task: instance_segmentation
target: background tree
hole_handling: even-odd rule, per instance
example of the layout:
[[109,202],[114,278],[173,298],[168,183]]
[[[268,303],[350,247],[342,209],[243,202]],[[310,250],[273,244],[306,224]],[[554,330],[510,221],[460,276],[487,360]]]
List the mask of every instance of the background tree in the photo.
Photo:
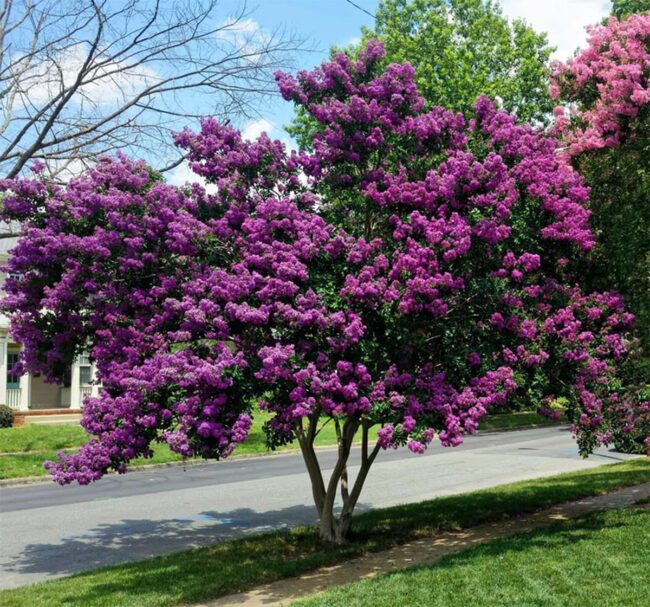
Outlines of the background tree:
[[548,94],[547,65],[553,48],[548,46],[546,34],[536,32],[522,20],[516,19],[511,22],[504,16],[498,3],[491,0],[381,0],[376,13],[374,30],[363,33],[365,37],[376,37],[384,43],[388,62],[410,62],[415,68],[418,88],[430,104],[465,113],[471,111],[478,96],[485,95],[492,99],[498,99],[504,108],[522,121],[545,121],[551,113],[552,105]]
[[[566,64],[559,63],[554,66],[552,94],[560,101],[557,125],[562,135],[566,154],[591,187],[592,223],[599,237],[591,262],[584,269],[585,281],[593,288],[613,288],[622,293],[630,309],[636,314],[635,333],[639,340],[637,355],[631,359],[625,370],[628,381],[639,385],[642,397],[650,395],[650,230],[650,14],[647,9],[643,14],[633,14],[621,19],[613,17],[591,29],[587,47]],[[644,438],[650,430],[650,419],[646,415],[645,430],[630,434],[630,426],[624,425],[626,432],[616,434],[616,444],[627,450],[643,450]],[[624,14],[631,10],[648,7],[647,2],[614,2],[614,14]]]
[[632,14],[641,14],[650,11],[650,0],[612,0],[611,14],[619,19],[626,17]]
[[289,64],[301,41],[282,32],[261,32],[242,4],[235,14],[229,13],[215,0],[126,0],[118,3],[105,0],[4,0],[0,13],[0,175],[15,177],[34,159],[44,161],[51,174],[77,172],[100,156],[118,150],[149,158],[159,171],[177,165],[179,154],[171,144],[171,129],[177,129],[178,121],[211,113],[224,120],[251,114],[260,96],[275,92],[271,73]]
[[[56,481],[89,483],[111,469],[123,472],[134,457],[151,455],[157,441],[186,456],[225,457],[245,439],[258,406],[271,414],[265,428],[269,447],[297,440],[306,463],[323,539],[344,541],[369,470],[382,449],[404,447],[421,454],[436,436],[446,446],[460,445],[464,433],[473,433],[488,410],[518,396],[565,397],[582,454],[607,441],[624,393],[614,369],[626,352],[625,330],[631,320],[616,293],[583,293],[576,283],[576,260],[593,246],[586,205],[588,191],[575,171],[556,157],[555,142],[480,98],[469,122],[460,114],[437,108],[427,110],[410,64],[385,66],[382,44],[370,40],[355,61],[342,52],[311,72],[277,75],[282,96],[304,108],[320,124],[310,152],[286,154],[282,144],[263,135],[254,143],[213,119],[203,120],[200,132],[182,131],[175,142],[188,153],[193,171],[218,186],[214,195],[197,185],[179,189],[158,181],[144,162],[108,158],[65,187],[37,180],[4,180],[3,218],[22,221],[27,229],[10,258],[3,311],[11,315],[13,336],[23,345],[22,367],[58,380],[79,351],[90,351],[102,383],[100,397],[85,399],[83,425],[94,438],[76,454],[64,454],[50,466]],[[339,456],[329,476],[324,475],[313,443],[317,432],[328,422],[336,428]],[[637,410],[631,401],[624,411],[634,425]],[[348,471],[355,458],[359,468],[354,478]]]
[[[552,113],[553,105],[548,93],[547,67],[553,48],[548,45],[545,33],[537,33],[523,21],[518,19],[511,22],[504,16],[498,3],[491,0],[380,0],[375,17],[374,29],[364,29],[360,46],[346,49],[354,57],[369,39],[380,39],[386,48],[385,63],[411,63],[415,69],[418,88],[429,106],[440,106],[467,114],[472,112],[476,98],[483,94],[499,103],[520,120],[546,123]],[[316,124],[299,107],[296,118],[288,130],[302,147],[310,144]]]

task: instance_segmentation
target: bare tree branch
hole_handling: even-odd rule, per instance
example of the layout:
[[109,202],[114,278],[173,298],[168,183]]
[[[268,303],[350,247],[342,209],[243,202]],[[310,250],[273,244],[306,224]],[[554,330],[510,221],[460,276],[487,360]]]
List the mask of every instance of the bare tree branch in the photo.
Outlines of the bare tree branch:
[[53,175],[69,171],[71,166],[91,164],[100,154],[120,150],[132,155],[145,155],[155,168],[169,171],[184,160],[173,147],[170,132],[180,130],[186,123],[208,114],[231,119],[254,116],[261,100],[274,93],[273,72],[290,67],[297,51],[307,50],[305,42],[284,31],[266,32],[259,28],[243,3],[234,14],[215,0],[127,0],[117,3],[105,0],[4,0],[0,13],[0,171],[4,177],[18,176],[34,158],[44,161]]

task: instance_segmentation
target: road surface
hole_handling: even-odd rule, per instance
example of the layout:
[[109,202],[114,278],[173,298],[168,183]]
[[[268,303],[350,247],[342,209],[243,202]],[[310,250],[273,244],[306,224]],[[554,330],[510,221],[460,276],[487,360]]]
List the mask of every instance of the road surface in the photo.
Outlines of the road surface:
[[[50,483],[0,489],[0,588],[9,588],[122,562],[137,560],[276,528],[313,523],[316,517],[305,469],[299,454],[282,454],[268,457],[244,458],[211,464],[143,470],[120,476],[111,474],[93,485],[60,487]],[[554,427],[529,430],[490,433],[469,437],[460,448],[444,448],[434,443],[424,456],[415,456],[405,449],[380,453],[370,473],[358,504],[358,511],[410,502],[621,461],[632,457],[602,449],[585,461],[579,456],[567,427]],[[320,451],[324,471],[333,469],[335,451]]]

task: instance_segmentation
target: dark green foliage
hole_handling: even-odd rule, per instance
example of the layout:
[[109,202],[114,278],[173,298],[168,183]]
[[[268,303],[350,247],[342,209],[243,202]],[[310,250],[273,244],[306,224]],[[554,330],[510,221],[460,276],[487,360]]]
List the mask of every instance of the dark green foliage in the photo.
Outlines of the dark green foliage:
[[636,316],[635,332],[639,340],[642,358],[650,358],[650,110],[646,109],[627,126],[629,130],[621,146],[582,154],[576,160],[576,166],[592,189],[591,194],[592,224],[597,236],[597,243],[592,264],[586,270],[586,277],[590,287],[596,290],[617,290],[624,295],[627,306]]
[[15,415],[13,410],[9,406],[5,405],[0,405],[0,428],[11,428],[13,425]]
[[643,441],[644,440],[639,438],[637,434],[627,434],[618,430],[614,432],[612,444],[613,444],[616,451],[623,453],[634,454],[646,454],[646,448]]
[[[650,454],[650,445],[645,442],[646,438],[650,436],[650,403],[650,382],[641,388],[635,398],[644,403],[639,409],[643,409],[642,413],[636,416],[633,424],[627,425],[623,423],[613,426],[613,430],[612,443],[617,451],[633,454]],[[645,371],[648,372],[648,358],[645,361]],[[648,381],[649,375],[645,375],[645,381]],[[636,365],[637,370],[640,365]]]
[[650,11],[650,0],[612,0],[612,5],[611,14],[620,19],[631,14],[639,14]]

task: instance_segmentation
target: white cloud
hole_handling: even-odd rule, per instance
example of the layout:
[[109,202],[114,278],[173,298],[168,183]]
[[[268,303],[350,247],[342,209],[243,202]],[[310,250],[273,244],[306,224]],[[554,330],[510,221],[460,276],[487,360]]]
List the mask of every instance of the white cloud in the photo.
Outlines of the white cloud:
[[[158,79],[156,72],[149,67],[143,66],[125,71],[125,65],[119,62],[109,62],[88,73],[85,80],[93,80],[81,86],[70,101],[77,104],[90,103],[99,106],[113,105],[124,102]],[[67,88],[73,84],[86,59],[87,47],[79,42],[54,58],[48,58],[37,64],[29,66],[21,76],[22,100],[24,104],[31,103],[38,106],[48,101],[61,91],[61,83]],[[22,67],[20,63],[15,67],[18,71]]]
[[349,38],[340,45],[340,48],[347,48],[351,46],[354,47],[358,46],[361,42],[361,37],[359,36],[352,36]]
[[501,0],[501,4],[506,15],[510,18],[522,18],[536,30],[547,32],[550,44],[558,48],[552,58],[563,60],[569,58],[577,48],[585,46],[587,36],[584,27],[598,22],[610,12],[610,2],[606,0]]
[[167,181],[173,185],[181,186],[188,182],[194,182],[200,179],[191,169],[187,161],[185,161],[171,170],[171,172],[167,174]]
[[225,43],[240,52],[254,55],[248,59],[253,59],[256,55],[261,54],[265,45],[271,40],[270,34],[263,29],[254,19],[248,18],[243,19],[231,18],[222,23],[219,30],[216,35],[217,39]]
[[166,177],[168,183],[177,186],[182,186],[188,183],[198,183],[205,187],[206,191],[211,194],[217,193],[217,185],[207,183],[205,179],[192,171],[188,162],[185,161],[173,169]]
[[264,131],[271,137],[271,133],[275,128],[274,124],[269,120],[265,118],[264,118],[247,123],[242,130],[242,138],[245,140],[256,140]]
[[298,150],[297,142],[292,138],[282,129],[277,127],[275,123],[265,118],[262,118],[257,120],[246,123],[242,131],[242,139],[251,141],[256,139],[264,132],[273,140],[279,140],[284,144],[286,153],[290,154],[292,150]]
[[79,176],[95,164],[93,161],[86,161],[76,158],[68,158],[70,159],[52,160],[48,160],[46,164],[47,171],[51,177],[56,177],[57,180],[63,182],[67,182],[71,179]]
[[225,28],[218,32],[218,36],[223,37],[230,37],[236,35],[243,35],[243,36],[256,34],[261,29],[259,24],[252,18],[240,19],[231,18],[231,19],[225,21],[221,27]]
[[296,141],[285,133],[276,138],[280,140],[284,144],[287,155],[291,154],[292,151],[298,151],[298,146]]

